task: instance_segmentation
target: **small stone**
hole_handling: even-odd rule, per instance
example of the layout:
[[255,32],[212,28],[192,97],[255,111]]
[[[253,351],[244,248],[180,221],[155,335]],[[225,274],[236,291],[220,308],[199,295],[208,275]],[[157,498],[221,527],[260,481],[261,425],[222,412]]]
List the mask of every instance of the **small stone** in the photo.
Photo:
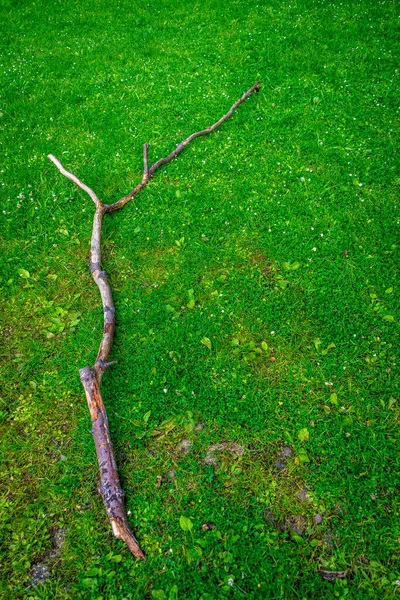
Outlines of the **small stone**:
[[317,515],[316,513],[314,520],[316,524],[320,524],[321,523],[323,519],[322,515],[318,513]]
[[282,458],[286,458],[290,456],[292,456],[293,453],[291,448],[288,446],[287,446],[283,448],[280,454]]
[[305,501],[305,500],[309,499],[309,497],[307,493],[307,489],[308,488],[304,487],[297,493],[298,497],[301,501]]
[[212,522],[205,522],[204,524],[203,522],[202,529],[205,530],[211,530],[216,529],[216,524]]
[[282,462],[278,460],[279,461],[275,461],[274,465],[277,469],[281,470],[285,469],[285,467],[286,465]]

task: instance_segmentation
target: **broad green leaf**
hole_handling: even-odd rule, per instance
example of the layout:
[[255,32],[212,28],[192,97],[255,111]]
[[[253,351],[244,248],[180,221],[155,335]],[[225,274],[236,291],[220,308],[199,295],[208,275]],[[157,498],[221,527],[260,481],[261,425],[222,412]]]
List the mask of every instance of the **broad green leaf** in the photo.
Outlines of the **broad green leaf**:
[[151,411],[147,411],[143,417],[143,421],[146,423],[147,423],[150,417],[151,413]]
[[211,350],[212,344],[210,339],[206,337],[204,337],[201,339],[201,343]]
[[175,583],[170,590],[169,595],[169,600],[178,600],[178,587]]
[[166,600],[166,596],[164,591],[160,589],[158,590],[153,590],[151,596],[153,598],[157,600]]
[[320,540],[314,539],[312,541],[311,539],[310,546],[312,547],[316,547],[321,545],[323,543]]
[[183,515],[181,515],[179,520],[180,524],[180,527],[185,531],[191,531],[193,527],[193,523],[190,518],[186,517]]
[[269,347],[267,343],[264,340],[261,344],[261,348],[265,351],[268,351]]
[[313,340],[314,345],[317,351],[318,351],[320,346],[321,346],[321,342],[322,343],[320,338],[317,338]]
[[298,451],[297,456],[298,458],[301,463],[309,463],[310,461],[307,453],[305,449],[303,448],[302,448]]
[[291,271],[296,270],[300,267],[300,263],[296,261],[297,262],[292,263],[288,262],[284,262],[283,264],[283,268],[288,271]]
[[385,315],[383,318],[383,320],[390,322],[393,322],[394,320],[394,316],[392,315]]
[[84,578],[82,581],[82,585],[85,587],[89,588],[94,587],[92,588],[96,587],[97,583],[97,579],[93,578],[94,579],[88,578]]
[[118,563],[122,561],[122,555],[115,555],[110,558],[110,561],[114,563]]
[[388,287],[385,291],[386,294],[391,294],[393,292],[393,288],[391,286],[389,289]]
[[300,430],[298,434],[298,439],[301,441],[307,441],[309,438],[309,433],[307,429],[308,428],[304,428]]
[[19,276],[25,279],[31,278],[30,277],[30,275],[28,271],[22,268],[19,268],[18,270]]
[[336,395],[336,393],[332,393],[330,396],[330,402],[335,405],[339,404],[338,403],[337,393]]
[[334,343],[330,343],[324,350],[321,351],[322,355],[326,355],[330,350],[336,347]]

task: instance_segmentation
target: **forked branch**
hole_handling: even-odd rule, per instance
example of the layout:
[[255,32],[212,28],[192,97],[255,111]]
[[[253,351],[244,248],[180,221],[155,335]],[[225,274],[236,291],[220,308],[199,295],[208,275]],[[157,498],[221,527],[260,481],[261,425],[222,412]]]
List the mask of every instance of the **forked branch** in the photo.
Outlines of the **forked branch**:
[[123,498],[124,494],[119,481],[115,457],[110,435],[106,411],[100,389],[101,379],[106,369],[116,361],[108,361],[113,341],[115,329],[115,309],[111,290],[106,273],[101,267],[101,241],[102,225],[104,214],[113,212],[121,208],[143,189],[161,166],[167,164],[180,154],[189,143],[198,137],[209,134],[230,118],[236,108],[241,104],[254,92],[259,91],[260,86],[257,81],[217,122],[203,130],[192,134],[181,142],[168,156],[160,159],[149,168],[148,161],[148,144],[143,145],[143,175],[139,184],[129,193],[115,203],[105,204],[100,200],[94,191],[74,175],[65,169],[59,160],[52,155],[47,155],[61,173],[89,195],[96,207],[93,222],[90,255],[90,271],[100,293],[103,309],[104,322],[102,338],[96,360],[93,367],[88,366],[80,369],[80,378],[85,391],[92,422],[92,430],[100,472],[100,490],[115,537],[124,541],[134,556],[144,559],[144,554],[138,544],[129,526]]

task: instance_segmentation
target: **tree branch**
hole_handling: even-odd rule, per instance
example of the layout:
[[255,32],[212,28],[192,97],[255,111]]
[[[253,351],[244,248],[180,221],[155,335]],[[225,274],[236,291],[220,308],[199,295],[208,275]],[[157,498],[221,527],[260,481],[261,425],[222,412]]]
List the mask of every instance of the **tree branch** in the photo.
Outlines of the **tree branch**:
[[80,188],[86,192],[91,198],[97,207],[101,202],[98,197],[93,190],[81,181],[74,175],[66,170],[63,166],[61,162],[53,155],[49,154],[48,157],[56,166],[62,175],[63,175],[69,179],[73,182]]
[[144,559],[144,554],[140,548],[129,526],[124,503],[124,494],[119,481],[114,452],[110,436],[107,415],[100,389],[101,379],[106,369],[116,361],[108,361],[113,341],[115,329],[115,311],[111,288],[105,271],[101,267],[101,234],[104,214],[113,212],[121,208],[144,188],[160,166],[168,163],[181,153],[187,144],[197,137],[211,133],[233,114],[231,113],[253,93],[259,90],[261,85],[257,82],[213,125],[186,138],[166,157],[159,160],[149,169],[148,164],[148,143],[143,146],[143,174],[141,182],[126,196],[114,204],[106,205],[101,202],[95,192],[62,166],[61,162],[52,155],[47,155],[62,174],[73,182],[90,196],[96,207],[93,222],[90,252],[90,271],[94,281],[98,287],[102,302],[104,319],[103,333],[94,367],[88,366],[80,369],[80,378],[85,391],[92,422],[92,430],[100,473],[100,490],[115,537],[124,541],[134,556]]
[[141,182],[128,194],[113,204],[105,205],[105,212],[110,213],[121,208],[134,197],[147,185],[148,181],[152,178],[159,167],[168,163],[178,156],[190,142],[198,137],[210,134],[210,133],[216,129],[225,121],[230,118],[235,110],[254,92],[258,92],[260,89],[260,85],[258,81],[234,103],[227,113],[220,118],[217,122],[203,130],[192,134],[177,145],[175,149],[166,157],[160,159],[150,167],[148,174],[145,172]]

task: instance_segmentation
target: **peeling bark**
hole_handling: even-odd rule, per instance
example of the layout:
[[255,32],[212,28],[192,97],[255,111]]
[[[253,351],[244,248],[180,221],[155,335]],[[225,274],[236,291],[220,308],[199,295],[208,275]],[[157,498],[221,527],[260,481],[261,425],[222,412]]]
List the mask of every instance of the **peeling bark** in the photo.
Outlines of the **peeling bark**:
[[158,168],[170,162],[181,153],[188,144],[196,138],[210,133],[216,129],[233,114],[234,110],[254,92],[259,92],[260,86],[257,81],[216,123],[201,131],[192,134],[184,140],[167,156],[157,161],[149,169],[148,162],[149,144],[143,145],[143,174],[140,183],[128,194],[113,204],[104,204],[92,189],[63,167],[60,161],[52,155],[47,155],[61,173],[89,195],[96,207],[93,222],[90,255],[90,273],[99,290],[103,308],[104,321],[102,338],[96,360],[93,367],[87,366],[80,370],[80,379],[84,388],[92,423],[92,430],[100,473],[100,491],[115,537],[124,541],[134,556],[144,559],[144,554],[130,529],[124,503],[124,492],[121,487],[109,430],[107,415],[100,389],[101,379],[106,369],[116,361],[108,361],[113,341],[115,329],[115,309],[111,290],[106,273],[101,267],[101,239],[103,216],[121,208],[141,191],[153,177]]

